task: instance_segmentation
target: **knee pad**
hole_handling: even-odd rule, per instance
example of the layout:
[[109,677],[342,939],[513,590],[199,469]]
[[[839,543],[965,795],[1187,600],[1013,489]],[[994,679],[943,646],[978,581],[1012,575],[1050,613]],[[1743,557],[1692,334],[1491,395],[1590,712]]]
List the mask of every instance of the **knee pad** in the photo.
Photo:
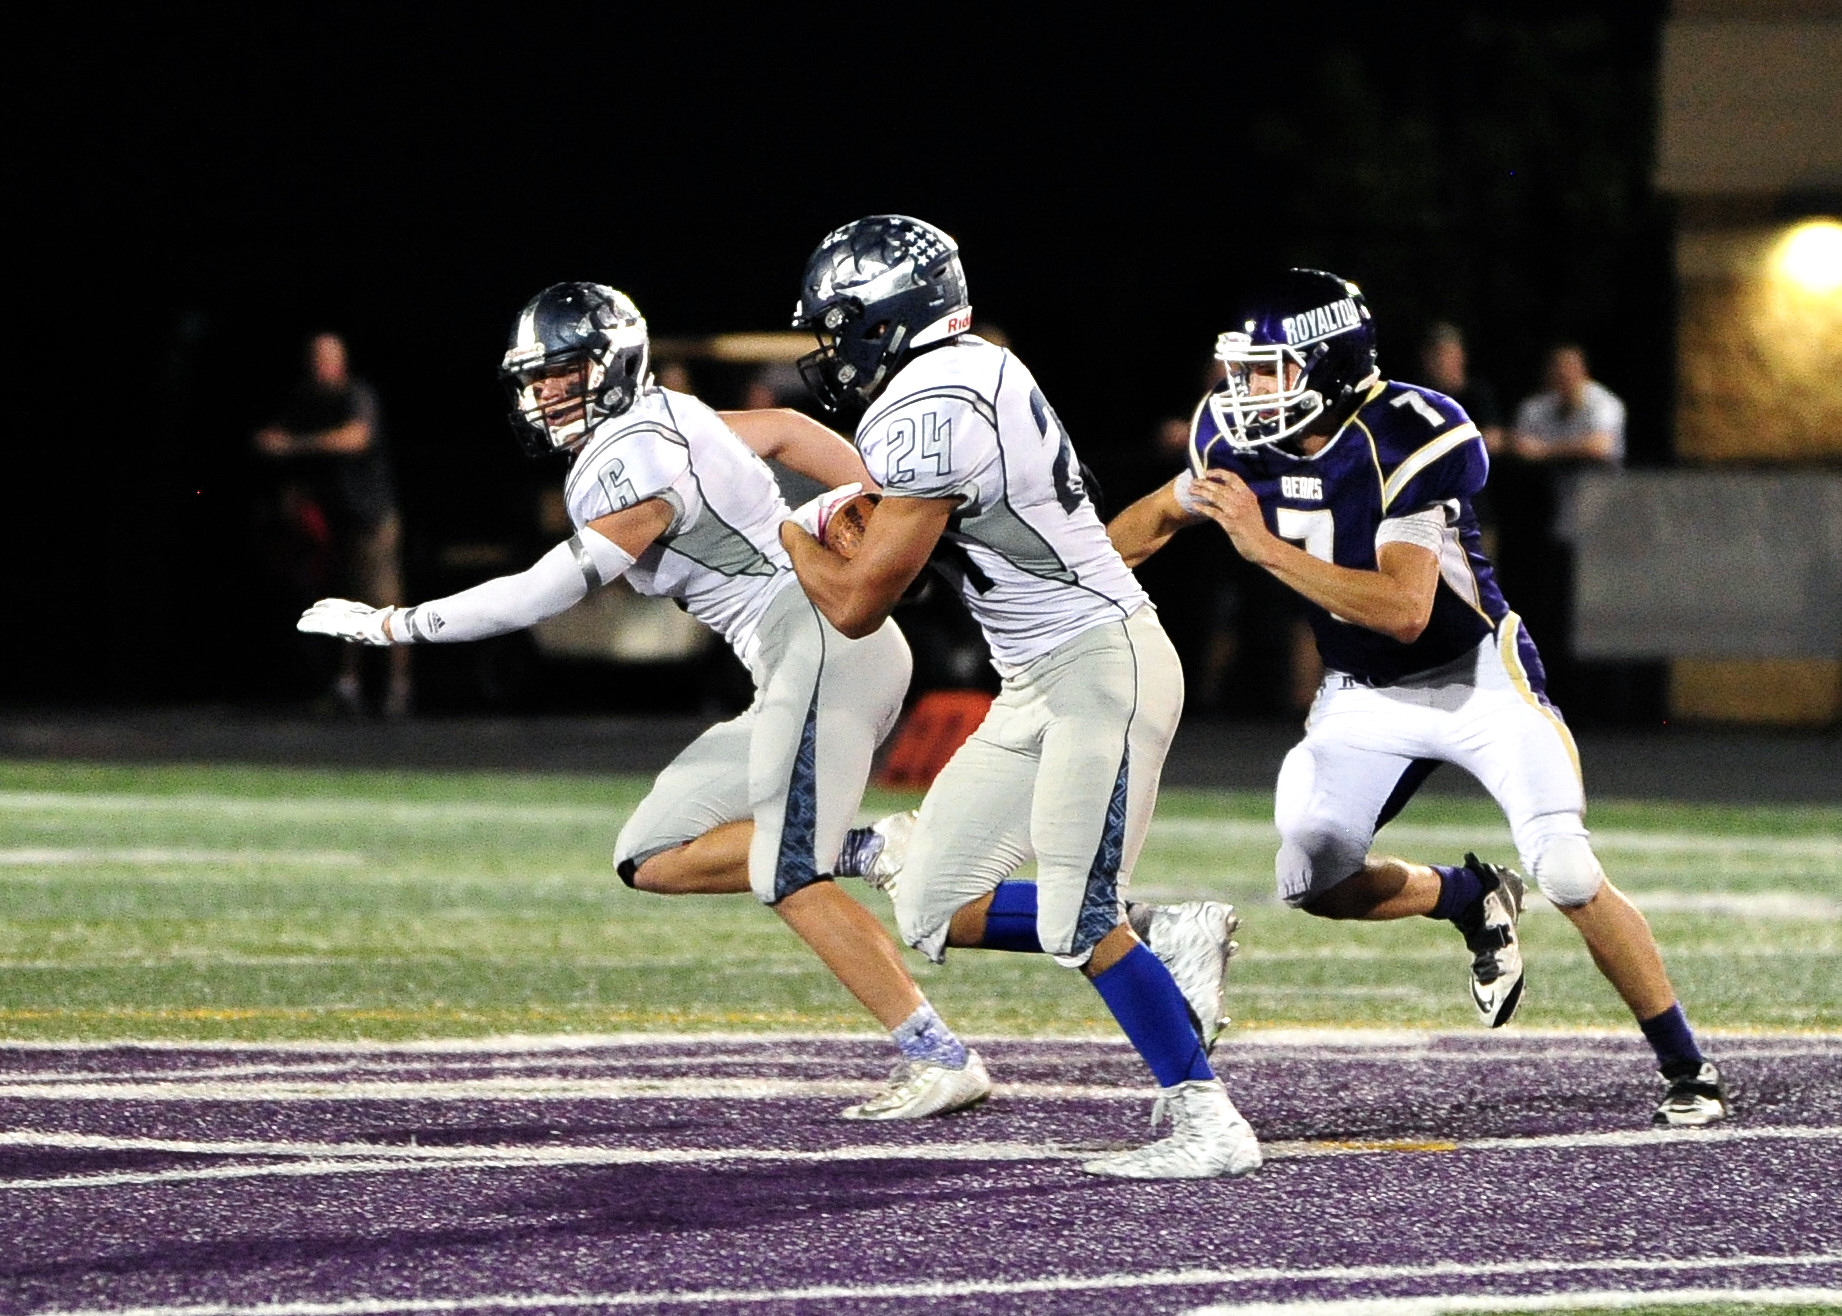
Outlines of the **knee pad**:
[[1586,837],[1575,835],[1552,835],[1540,841],[1529,865],[1533,876],[1545,897],[1561,908],[1577,908],[1592,900],[1606,880],[1604,873]]

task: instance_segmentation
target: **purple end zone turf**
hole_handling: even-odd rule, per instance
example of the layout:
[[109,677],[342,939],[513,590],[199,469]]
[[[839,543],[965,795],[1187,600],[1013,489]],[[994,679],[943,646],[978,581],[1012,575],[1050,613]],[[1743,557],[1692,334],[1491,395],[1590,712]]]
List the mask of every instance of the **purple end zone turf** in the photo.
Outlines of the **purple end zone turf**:
[[[1092,1311],[1178,1311],[1212,1302],[1670,1287],[1842,1285],[1842,1228],[1830,1197],[1842,1150],[1842,1039],[1724,1039],[1717,1052],[1743,1103],[1735,1137],[1649,1134],[1656,1087],[1637,1041],[1509,1034],[1382,1047],[1232,1045],[1217,1054],[1238,1101],[1274,1154],[1261,1172],[1239,1181],[1137,1184],[1086,1177],[1068,1150],[1149,1138],[1144,1075],[1127,1049],[1109,1044],[992,1042],[981,1047],[1002,1090],[980,1111],[916,1124],[868,1125],[834,1118],[884,1070],[885,1047],[861,1040],[658,1042],[533,1051],[3,1048],[0,1059],[0,1312],[185,1304],[649,1294],[679,1311],[724,1306],[709,1290],[780,1294],[745,1311]],[[638,1080],[848,1081],[837,1094],[484,1096],[455,1083]],[[556,1163],[429,1166],[436,1149],[457,1155],[515,1149]],[[589,1163],[624,1150],[682,1153],[682,1163]],[[435,1084],[400,1100],[381,1087],[345,1100],[356,1084]],[[1120,1275],[1166,1277],[1122,1292],[1093,1284]],[[1021,1159],[993,1159],[965,1145],[1002,1146]],[[145,1139],[216,1146],[148,1149]],[[70,1145],[73,1135],[136,1145]]]

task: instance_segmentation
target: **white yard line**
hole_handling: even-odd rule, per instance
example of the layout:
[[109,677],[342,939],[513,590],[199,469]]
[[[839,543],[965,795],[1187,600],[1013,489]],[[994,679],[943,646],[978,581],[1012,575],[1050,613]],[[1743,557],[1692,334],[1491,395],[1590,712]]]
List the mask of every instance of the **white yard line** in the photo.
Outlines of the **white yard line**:
[[[62,1133],[0,1132],[0,1148],[221,1157],[242,1163],[62,1175],[44,1178],[0,1180],[0,1193],[169,1184],[218,1180],[491,1169],[549,1169],[620,1165],[691,1165],[742,1162],[801,1163],[862,1161],[971,1162],[1061,1160],[1091,1157],[1096,1149],[1048,1143],[988,1142],[855,1145],[819,1150],[761,1148],[438,1145],[131,1138]],[[1811,1144],[1842,1142],[1842,1127],[1761,1127],[1702,1130],[1665,1129],[1461,1140],[1275,1141],[1263,1145],[1268,1161],[1360,1156],[1615,1149],[1674,1144],[1794,1142]]]
[[[213,814],[226,817],[348,821],[354,819],[409,823],[471,820],[536,826],[562,823],[604,825],[615,819],[615,807],[495,803],[490,801],[394,801],[352,796],[308,798],[258,798],[199,793],[168,795],[106,792],[0,791],[0,811],[34,812]],[[1660,854],[1706,854],[1842,860],[1842,835],[1777,836],[1615,828],[1594,830],[1593,839],[1599,847]],[[1162,816],[1153,822],[1154,837],[1231,844],[1273,844],[1277,835],[1270,821]],[[1394,823],[1381,833],[1391,844],[1438,846],[1507,845],[1510,833],[1500,824],[1473,826]]]
[[[1619,887],[1645,913],[1685,913],[1782,920],[1833,921],[1842,918],[1842,900],[1803,892],[1772,890],[1748,892],[1692,892],[1633,888],[1619,882]],[[1545,901],[1530,902],[1529,908],[1553,908]]]
[[[1204,1269],[1032,1280],[981,1280],[864,1285],[823,1285],[776,1289],[712,1289],[689,1291],[480,1295],[454,1298],[363,1298],[261,1303],[214,1303],[114,1308],[43,1308],[36,1316],[388,1316],[395,1314],[664,1306],[707,1306],[814,1301],[910,1301],[920,1304],[955,1298],[997,1295],[1126,1292],[1138,1289],[1297,1282],[1472,1281],[1543,1275],[1599,1275],[1638,1271],[1649,1274],[1738,1273],[1765,1268],[1800,1269],[1842,1267],[1842,1252],[1665,1259],[1638,1257],[1578,1261],[1538,1260],[1499,1263],[1285,1268]],[[1826,1294],[1842,1291],[1832,1288],[1807,1288],[1801,1291]]]
[[86,865],[167,866],[207,866],[270,864],[351,867],[368,863],[366,855],[342,851],[306,850],[288,851],[239,849],[235,850],[80,847],[66,848],[32,847],[0,850],[0,867],[36,867]]
[[395,801],[353,796],[305,798],[240,797],[198,793],[167,795],[103,792],[99,793],[0,791],[0,811],[122,814],[207,814],[221,817],[283,820],[298,822],[363,820],[367,822],[422,823],[477,821],[502,825],[611,824],[619,821],[619,810],[612,804],[605,807],[515,804],[486,801]]
[[[1591,830],[1595,849],[1661,855],[1769,856],[1777,859],[1806,858],[1842,861],[1842,834],[1828,835],[1783,836],[1611,828]],[[1391,823],[1378,834],[1378,848],[1428,847],[1475,848],[1487,845],[1508,848],[1512,842],[1507,826],[1495,822],[1481,826]],[[1201,843],[1277,845],[1278,833],[1270,822],[1240,819],[1156,818],[1151,826],[1153,838]]]

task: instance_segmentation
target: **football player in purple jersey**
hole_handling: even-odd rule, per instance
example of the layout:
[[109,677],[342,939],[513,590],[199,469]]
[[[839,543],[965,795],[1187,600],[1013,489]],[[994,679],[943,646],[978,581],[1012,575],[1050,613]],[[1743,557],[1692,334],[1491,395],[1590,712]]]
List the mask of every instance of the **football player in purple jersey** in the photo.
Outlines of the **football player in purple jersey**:
[[1577,751],[1559,712],[1547,699],[1542,664],[1528,631],[1503,598],[1481,545],[1471,501],[1484,484],[1489,462],[1478,429],[1450,397],[1379,377],[1373,319],[1357,285],[1321,271],[1294,268],[1260,291],[1216,348],[1226,376],[1195,409],[1190,438],[1191,469],[1126,509],[1108,528],[1125,561],[1137,566],[1187,524],[1216,521],[1241,555],[1302,595],[1327,671],[1300,742],[1285,758],[1276,788],[1277,883],[1285,902],[1324,918],[1376,920],[1420,916],[1452,921],[1472,954],[1471,995],[1481,1023],[1500,1027],[1515,1013],[1525,980],[1516,929],[1525,888],[1519,873],[1466,855],[1462,866],[1425,865],[1370,853],[1371,840],[1441,762],[1474,774],[1504,810],[1523,866],[1582,935],[1596,964],[1632,1011],[1655,1053],[1667,1094],[1654,1113],[1658,1124],[1704,1125],[1726,1118],[1728,1104],[1718,1069],[1698,1049],[1644,916],[1606,877],[1589,843]]

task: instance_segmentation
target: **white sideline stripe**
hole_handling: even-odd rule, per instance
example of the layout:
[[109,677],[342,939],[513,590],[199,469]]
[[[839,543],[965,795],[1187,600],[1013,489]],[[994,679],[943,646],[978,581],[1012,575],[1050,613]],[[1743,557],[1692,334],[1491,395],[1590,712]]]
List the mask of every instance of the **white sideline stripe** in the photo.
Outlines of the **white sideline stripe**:
[[[391,1040],[309,1040],[173,1039],[56,1040],[0,1039],[0,1053],[80,1054],[122,1050],[161,1053],[479,1057],[560,1055],[673,1047],[765,1049],[796,1044],[851,1042],[887,1043],[887,1033],[867,1031],[682,1032],[661,1030],[618,1033],[510,1034],[476,1037]],[[1229,1037],[1235,1047],[1274,1051],[1338,1049],[1341,1059],[1393,1059],[1405,1053],[1441,1060],[1482,1061],[1560,1056],[1605,1057],[1607,1052],[1563,1044],[1595,1041],[1634,1043],[1630,1028],[1543,1028],[1517,1024],[1505,1034],[1485,1034],[1476,1029],[1410,1029],[1363,1027],[1296,1027],[1235,1029]],[[1842,1030],[1773,1030],[1701,1028],[1697,1034],[1726,1039],[1722,1049],[1726,1054],[1779,1055],[1842,1055]],[[1045,1049],[1068,1046],[1127,1052],[1131,1044],[1118,1034],[1042,1034],[1024,1036],[993,1034],[967,1035],[971,1042]],[[1476,1044],[1461,1051],[1431,1052],[1441,1042]],[[1500,1048],[1505,1035],[1530,1046],[1526,1051]]]
[[[233,1102],[469,1101],[684,1100],[762,1101],[796,1098],[860,1098],[879,1089],[875,1081],[834,1079],[692,1078],[470,1078],[449,1080],[263,1081],[99,1082],[89,1075],[84,1082],[0,1082],[0,1100],[38,1101]],[[1016,1083],[994,1085],[994,1095],[1021,1099],[1150,1101],[1157,1093],[1152,1087]]]
[[[205,1067],[111,1071],[82,1070],[34,1072],[17,1076],[18,1080],[39,1083],[61,1082],[136,1081],[166,1082],[235,1079],[268,1076],[297,1077],[321,1074],[386,1076],[401,1069],[419,1073],[451,1069],[532,1070],[605,1070],[614,1068],[669,1069],[681,1075],[688,1063],[715,1068],[730,1064],[759,1065],[766,1056],[763,1050],[740,1053],[699,1049],[693,1058],[682,1053],[634,1057],[544,1055],[530,1058],[503,1056],[445,1059],[353,1060],[234,1065],[210,1065]],[[820,1055],[798,1056],[774,1055],[776,1065],[788,1068],[832,1069],[838,1064],[836,1056]],[[0,1085],[11,1080],[0,1074]]]
[[[212,813],[236,817],[351,820],[355,817],[402,823],[471,820],[538,825],[564,823],[607,825],[617,811],[607,807],[494,803],[489,801],[390,801],[347,796],[306,799],[251,798],[199,793],[168,795],[102,792],[0,791],[0,810],[106,813]],[[1605,848],[1671,854],[1699,853],[1842,859],[1842,835],[1785,837],[1614,828],[1593,831],[1594,843]],[[1196,841],[1272,844],[1278,836],[1270,821],[1167,817],[1153,820],[1153,835]],[[1387,841],[1407,845],[1455,846],[1508,843],[1509,833],[1501,824],[1481,826],[1392,824],[1382,834]]]
[[[689,1064],[716,1070],[727,1065],[758,1065],[772,1043],[748,1051],[726,1051],[698,1046],[692,1056],[677,1051],[653,1056],[564,1055],[515,1051],[482,1055],[465,1054],[449,1058],[354,1059],[113,1071],[47,1070],[0,1078],[0,1084],[87,1084],[211,1082],[267,1077],[297,1080],[314,1074],[378,1076],[370,1081],[389,1082],[386,1076],[396,1071],[423,1073],[453,1069],[540,1070],[670,1069],[679,1082],[697,1081],[681,1073]],[[1420,1043],[1391,1041],[1384,1049],[1373,1046],[1359,1053],[1338,1056],[1342,1063],[1396,1063],[1407,1060],[1478,1064],[1575,1059],[1602,1060],[1610,1058],[1605,1051],[1573,1046],[1534,1043],[1525,1049],[1503,1046],[1465,1052],[1437,1053]],[[1722,1045],[1722,1058],[1842,1057],[1842,1046],[1799,1038],[1765,1045]],[[1344,1038],[1282,1043],[1252,1032],[1245,1037],[1230,1037],[1236,1050],[1269,1051],[1294,1048],[1320,1053],[1327,1047],[1349,1048],[1360,1044]],[[1094,1092],[1117,1092],[1121,1089],[1001,1084],[999,1090],[1017,1095],[1063,1095],[1085,1097]],[[838,1063],[835,1056],[775,1054],[775,1064],[791,1068],[831,1069]],[[567,1081],[566,1076],[542,1073],[533,1082]],[[44,1048],[54,1054],[68,1053],[73,1047],[55,1044]],[[1135,1097],[1149,1094],[1151,1089],[1122,1089]],[[979,1045],[1017,1040],[977,1038]],[[22,1046],[0,1044],[0,1055]],[[451,1082],[456,1080],[424,1079],[428,1082]]]
[[985,1280],[849,1286],[823,1285],[784,1289],[710,1289],[695,1291],[481,1295],[459,1298],[366,1298],[248,1304],[218,1303],[115,1308],[43,1309],[35,1316],[388,1316],[392,1313],[431,1313],[494,1310],[526,1310],[757,1303],[787,1303],[803,1301],[931,1300],[986,1295],[1093,1292],[1247,1283],[1454,1280],[1641,1270],[1672,1273],[1770,1268],[1804,1268],[1842,1265],[1842,1252],[1776,1256],[1754,1255],[1683,1259],[1617,1258],[1575,1262],[1539,1260],[1501,1263],[1439,1263],[1423,1266],[1354,1266],[1301,1269],[1266,1268],[1208,1269],[1008,1281]]
[[[232,1179],[312,1177],[367,1173],[649,1165],[694,1165],[736,1162],[799,1163],[870,1161],[970,1162],[978,1163],[1092,1158],[1096,1151],[1029,1143],[992,1142],[956,1144],[855,1145],[815,1151],[754,1148],[532,1148],[344,1146],[333,1144],[303,1160],[263,1165],[233,1165],[154,1171],[127,1171],[26,1180],[0,1180],[0,1192],[129,1186]],[[296,1152],[251,1149],[222,1153],[227,1155],[290,1156]]]
[[1654,1290],[1623,1289],[1508,1296],[1454,1295],[1432,1297],[1316,1300],[1274,1303],[1234,1303],[1193,1308],[1182,1316],[1443,1316],[1447,1313],[1517,1311],[1547,1311],[1699,1305],[1842,1306],[1842,1288],[1793,1287],[1789,1288],[1689,1288]]
[[217,850],[189,849],[76,847],[72,848],[19,848],[0,850],[0,867],[27,867],[89,865],[185,865],[284,864],[350,867],[367,863],[366,856],[357,853],[334,851]]
[[[690,1148],[377,1145],[369,1143],[305,1143],[238,1140],[210,1142],[23,1132],[0,1134],[0,1147],[234,1157],[289,1158],[278,1164],[249,1164],[76,1174],[36,1179],[0,1180],[0,1192],[130,1186],[230,1179],[309,1177],[346,1174],[479,1169],[564,1168],[589,1166],[718,1164],[737,1161],[787,1163],[911,1160],[930,1163],[952,1160],[976,1162],[1082,1159],[1095,1155],[1097,1149],[1011,1142],[852,1146],[814,1151],[761,1148]],[[1664,1129],[1594,1134],[1473,1139],[1449,1144],[1416,1140],[1343,1142],[1275,1141],[1262,1146],[1268,1161],[1368,1155],[1618,1148],[1674,1143],[1842,1141],[1842,1128],[1767,1127],[1747,1129],[1697,1130]]]

